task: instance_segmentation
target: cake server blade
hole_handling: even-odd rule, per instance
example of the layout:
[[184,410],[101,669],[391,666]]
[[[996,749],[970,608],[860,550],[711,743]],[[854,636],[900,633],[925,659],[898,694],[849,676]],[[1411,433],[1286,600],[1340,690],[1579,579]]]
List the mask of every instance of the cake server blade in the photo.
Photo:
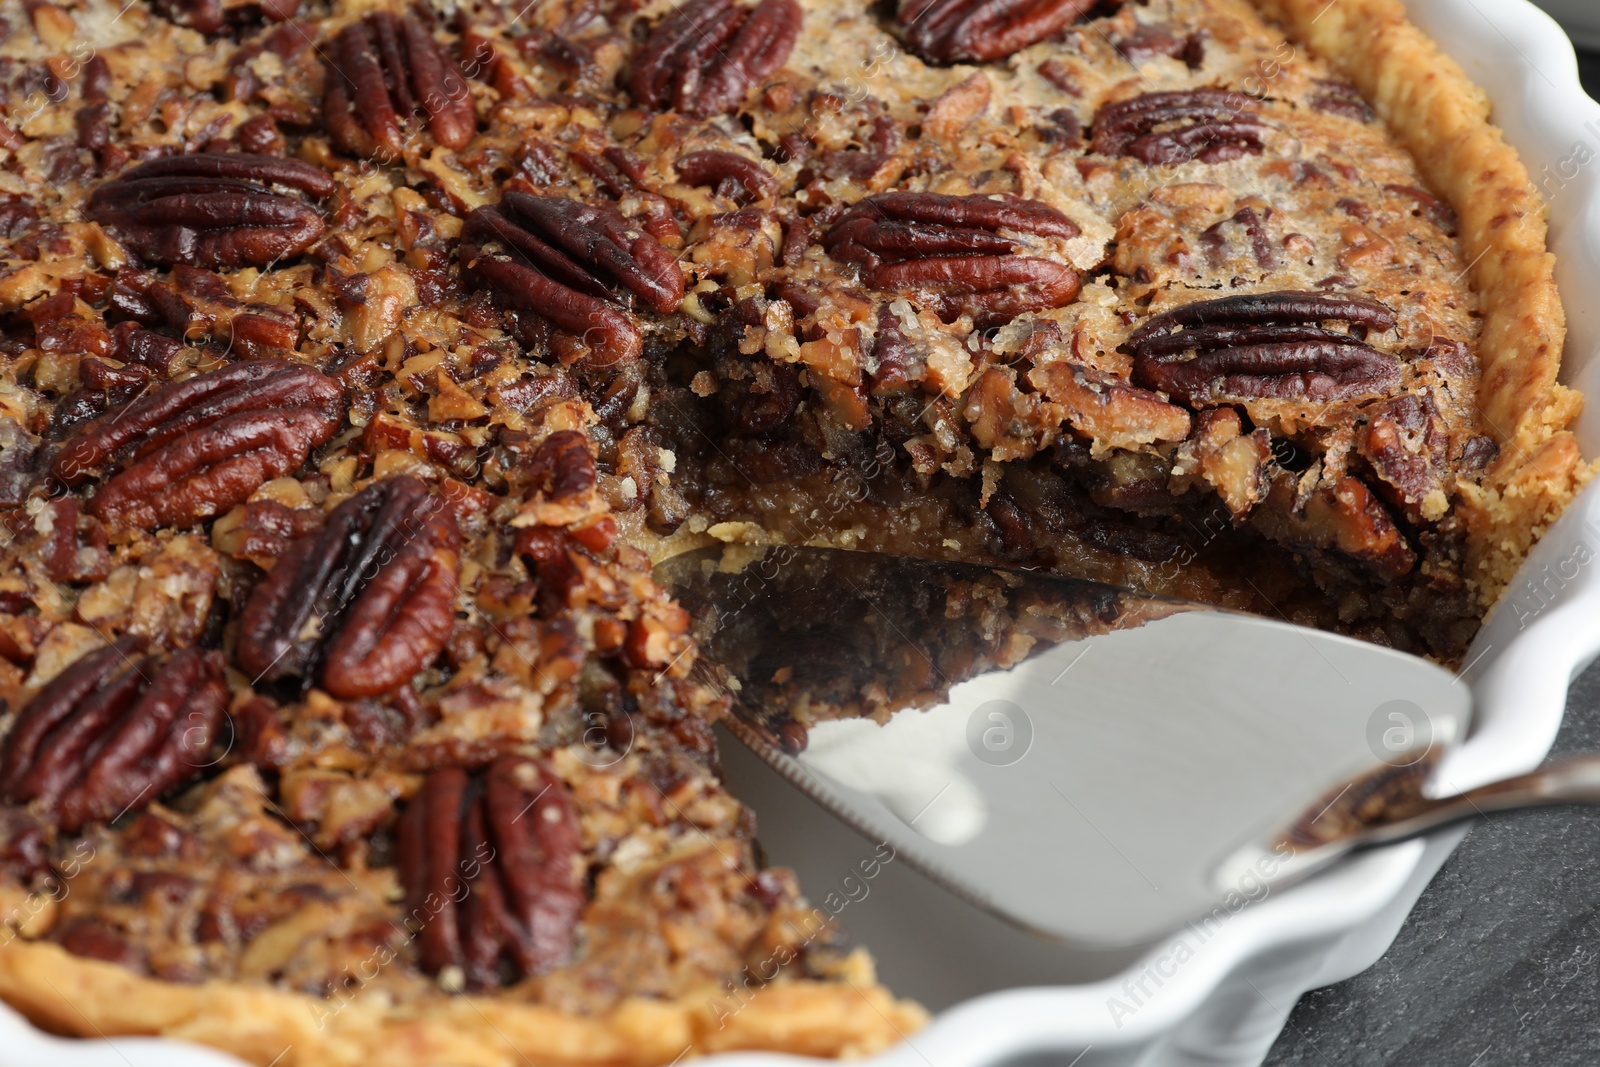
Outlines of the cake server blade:
[[1416,808],[1431,760],[1466,731],[1470,692],[1453,674],[1424,660],[1350,638],[1081,580],[949,562],[815,548],[727,546],[698,550],[663,561],[655,573],[696,619],[700,677],[730,694],[733,731],[772,767],[854,829],[965,898],[1027,929],[1066,942],[1099,948],[1147,943],[1218,908],[1258,898],[1348,850],[1391,802]]

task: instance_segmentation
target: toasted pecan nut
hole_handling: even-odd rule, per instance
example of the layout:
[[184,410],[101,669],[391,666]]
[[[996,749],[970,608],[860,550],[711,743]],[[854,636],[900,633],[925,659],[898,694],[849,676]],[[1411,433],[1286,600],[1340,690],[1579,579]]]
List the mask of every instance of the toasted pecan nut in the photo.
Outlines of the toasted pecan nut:
[[1168,403],[1155,394],[1115,377],[1061,358],[1036,368],[1028,374],[1028,380],[1055,404],[1060,406],[1069,425],[1102,448],[1133,449],[1156,442],[1181,440],[1189,435],[1192,417],[1186,410]]
[[563,500],[587,491],[595,486],[597,479],[597,470],[587,436],[577,431],[565,430],[552,434],[542,442],[532,457],[529,469],[533,484],[551,500]]
[[333,696],[345,699],[382,695],[408,683],[442,650],[454,627],[460,533],[451,507],[414,477],[396,477],[375,483],[335,508],[320,531],[296,540],[252,595],[241,617],[236,658],[255,683],[298,679],[302,689],[316,683]]
[[269,499],[257,499],[235,508],[213,523],[211,538],[213,547],[228,555],[257,562],[264,567],[270,567],[289,547],[295,539],[320,529],[324,519],[323,511],[314,507],[292,509],[277,501]]
[[1047,239],[1069,240],[1081,232],[1071,219],[1045,203],[1011,196],[959,196],[920,192],[890,192],[866,198],[845,212],[824,238],[824,246],[834,258],[861,265],[863,283],[876,290],[927,290],[941,315],[972,314],[981,325],[999,324],[1026,312],[1062,306],[1076,299],[1080,280],[1076,269],[1052,259],[1018,254]]
[[796,42],[804,15],[796,0],[763,0],[752,8],[736,4],[734,0],[692,0],[658,22],[632,65],[627,88],[639,105],[658,110],[674,109],[693,118],[707,118],[737,109],[751,89],[782,66]]
[[623,309],[636,302],[658,313],[669,313],[680,307],[686,284],[677,259],[646,231],[632,227],[614,208],[592,206],[575,200],[508,192],[500,204],[476,209],[464,226],[459,254],[464,279],[474,288],[494,290],[516,307],[545,318],[562,331],[581,337],[590,347],[613,363],[632,363],[643,352],[640,332]]
[[148,368],[162,378],[169,377],[173,360],[182,352],[185,346],[181,341],[155,332],[132,320],[117,323],[112,330],[115,357],[125,364],[135,364]]
[[1170,165],[1196,160],[1205,163],[1222,162],[1261,152],[1267,127],[1257,114],[1251,97],[1217,88],[1150,93],[1102,106],[1093,123],[1092,151],[1103,155],[1128,156],[1150,165]]
[[684,183],[712,188],[720,194],[741,203],[772,196],[778,190],[778,181],[758,161],[737,153],[717,150],[706,150],[689,153],[676,160],[675,167],[679,177]]
[[1394,312],[1378,302],[1364,298],[1315,292],[1286,291],[1228,297],[1194,303],[1154,316],[1131,335],[1126,348],[1134,354],[1134,380],[1140,385],[1169,393],[1192,408],[1261,399],[1327,402],[1385,394],[1399,384],[1401,369],[1398,359],[1369,345],[1357,335],[1322,327],[1324,321],[1343,321],[1362,329],[1388,330],[1395,325]]
[[110,228],[140,259],[170,267],[179,264],[214,269],[264,267],[302,253],[321,237],[327,227],[319,211],[294,193],[325,199],[335,187],[327,171],[296,160],[244,153],[201,153],[161,158],[140,164],[94,190],[86,204],[86,214]]
[[292,19],[299,11],[302,0],[246,0],[240,3],[225,3],[221,0],[168,0],[158,8],[166,8],[163,13],[181,25],[187,25],[208,36],[213,36],[231,30],[242,30],[264,22],[280,23]]
[[52,436],[61,437],[77,426],[98,416],[110,409],[130,402],[151,387],[154,377],[150,369],[140,364],[128,362],[116,367],[95,357],[81,358],[78,365],[80,388],[62,398],[50,415],[49,426]]
[[216,36],[224,30],[226,23],[222,0],[156,0],[152,5],[154,10],[176,24],[190,28],[206,36]]
[[221,653],[187,649],[164,661],[154,655],[134,660],[146,643],[142,638],[126,637],[79,660],[46,685],[18,714],[0,753],[0,786],[8,803],[34,803],[69,834],[88,822],[112,818],[136,804],[153,801],[190,778],[205,765],[228,701]]
[[1459,231],[1460,221],[1454,209],[1448,204],[1424,189],[1413,186],[1395,183],[1389,183],[1384,186],[1385,191],[1414,203],[1412,214],[1417,217],[1427,219],[1445,235],[1455,237]]
[[1270,467],[1273,457],[1268,430],[1259,427],[1248,433],[1243,433],[1243,422],[1237,409],[1230,407],[1206,409],[1194,418],[1195,431],[1189,444],[1196,461],[1199,476],[1214,489],[1233,516],[1244,516],[1261,501],[1270,485]]
[[1250,517],[1253,524],[1269,537],[1298,550],[1319,552],[1333,549],[1361,563],[1390,581],[1405,576],[1416,566],[1416,554],[1386,508],[1362,480],[1346,475],[1311,493],[1303,505],[1296,506],[1291,478],[1281,475],[1274,480],[1264,505],[1256,508]]
[[29,885],[49,875],[51,871],[48,850],[43,827],[31,813],[15,807],[0,807],[0,876],[12,884]]
[[295,472],[315,447],[330,439],[343,414],[343,392],[337,383],[311,368],[271,359],[238,363],[158,389],[85,425],[67,441],[52,463],[53,474],[68,486],[79,486],[103,468],[116,471],[88,502],[87,511],[101,521],[144,529],[192,525],[218,515],[241,502],[268,480]]
[[49,507],[53,524],[51,533],[43,548],[43,561],[46,573],[56,582],[86,582],[103,580],[111,570],[107,538],[103,527],[92,519],[81,525],[79,505],[75,497],[65,496],[51,502]]
[[1376,118],[1376,114],[1354,86],[1342,82],[1317,79],[1313,82],[1320,89],[1308,101],[1312,109],[1338,115],[1362,123],[1370,123]]
[[[287,63],[314,45],[315,29],[306,22],[288,21],[270,30],[247,39],[230,56],[224,77],[218,87],[225,101],[245,101],[258,98],[264,87],[257,71],[256,60],[263,55],[270,54]],[[297,109],[297,121],[302,115],[308,123],[312,117],[302,104]],[[235,134],[236,138],[245,133],[244,125],[253,120],[247,120]]]
[[574,948],[576,924],[586,900],[581,842],[575,808],[567,787],[541,762],[518,756],[503,756],[477,775],[457,767],[433,771],[400,819],[398,846],[399,877],[406,896],[407,924],[419,926],[419,963],[428,974],[459,967],[469,988],[494,988],[505,984],[507,967],[518,977],[539,974],[569,960]]
[[455,151],[465,147],[476,133],[477,119],[468,84],[460,68],[417,18],[379,10],[346,25],[336,36],[332,46],[323,101],[323,122],[335,145],[344,152],[366,158],[380,157],[396,159],[403,153],[407,139],[405,126],[420,114],[438,144]]
[[1374,477],[1373,488],[1415,522],[1440,520],[1448,509],[1451,474],[1449,432],[1431,395],[1404,394],[1367,411],[1367,423],[1355,433],[1356,450],[1370,463]]
[[178,25],[185,26],[209,37],[215,37],[233,29],[243,29],[263,21],[282,22],[294,17],[300,8],[301,0],[246,0],[242,3],[225,4],[223,0],[154,0],[152,6],[155,11]]
[[1077,20],[1095,6],[1096,0],[909,0],[901,6],[894,22],[911,50],[930,63],[987,62],[1005,58],[1022,49],[1054,35]]
[[1266,224],[1266,219],[1251,206],[1245,206],[1229,218],[1218,222],[1206,228],[1200,235],[1200,244],[1205,248],[1208,262],[1215,270],[1226,260],[1227,239],[1225,228],[1230,225],[1239,227],[1248,239],[1251,252],[1259,266],[1265,271],[1271,271],[1277,267],[1276,255]]

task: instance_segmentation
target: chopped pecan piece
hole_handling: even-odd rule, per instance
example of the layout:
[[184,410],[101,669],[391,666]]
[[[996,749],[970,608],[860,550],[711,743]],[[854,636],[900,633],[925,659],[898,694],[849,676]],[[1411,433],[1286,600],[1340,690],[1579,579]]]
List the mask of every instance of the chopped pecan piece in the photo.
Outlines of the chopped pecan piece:
[[459,252],[463,276],[472,287],[494,290],[516,307],[547,319],[559,329],[582,338],[589,347],[612,363],[632,363],[642,352],[642,339],[638,329],[622,309],[637,301],[658,314],[674,312],[682,302],[686,281],[675,257],[646,231],[634,228],[613,208],[592,206],[575,200],[508,192],[499,204],[477,209],[466,220]]
[[50,862],[43,828],[37,819],[24,810],[12,807],[2,807],[0,811],[0,876],[12,884],[30,885],[50,874]]
[[589,491],[596,484],[597,470],[586,435],[577,431],[557,431],[542,442],[532,457],[529,470],[533,485],[551,500],[562,500]]
[[759,162],[746,156],[726,151],[696,151],[680,157],[674,164],[680,179],[687,184],[710,187],[722,195],[741,203],[773,195],[777,191],[778,181]]
[[[259,98],[264,88],[256,60],[267,53],[286,64],[314,45],[315,29],[305,22],[288,21],[272,29],[247,39],[230,56],[225,74],[218,88],[226,101],[246,101]],[[308,124],[314,120],[309,104],[297,103],[293,112],[295,121]],[[245,128],[251,120],[247,120],[236,133],[236,139],[247,133]]]
[[173,339],[181,336],[191,347],[204,347],[205,338],[222,345],[239,360],[260,358],[296,348],[300,340],[300,317],[294,308],[257,301],[246,302],[234,296],[226,279],[213,271],[178,264],[166,279],[158,279],[153,272],[127,270],[119,273],[111,288],[110,303],[116,314],[134,321],[119,323],[113,332],[116,359],[144,364],[164,378],[170,375],[173,360],[186,345]]
[[1076,269],[1054,260],[1019,253],[1052,239],[1065,240],[1078,236],[1080,230],[1067,216],[1042,202],[1010,196],[960,196],[921,192],[890,192],[866,198],[847,210],[824,238],[824,247],[837,259],[861,265],[863,283],[876,290],[928,290],[940,315],[972,314],[983,326],[1003,322],[1026,312],[1062,306],[1076,299],[1080,280]]
[[981,62],[1003,59],[1022,49],[1050,37],[1074,22],[1095,6],[1096,0],[909,0],[901,6],[895,19],[901,35],[913,52],[930,63]]
[[1205,163],[1223,162],[1263,151],[1262,138],[1267,128],[1256,113],[1250,97],[1217,88],[1150,93],[1102,106],[1093,123],[1092,151],[1103,155],[1131,157],[1149,165],[1166,165],[1198,160]]
[[241,617],[236,660],[255,683],[297,679],[302,689],[315,684],[341,700],[380,695],[409,683],[442,650],[454,627],[460,533],[451,506],[414,477],[397,477],[374,483],[333,510],[321,531],[296,540],[252,595]]
[[131,362],[115,367],[95,357],[87,357],[80,360],[78,368],[81,387],[62,399],[51,414],[49,425],[53,435],[62,436],[80,424],[96,417],[110,409],[130,402],[150,388],[154,376],[148,367]]
[[1415,206],[1411,213],[1415,216],[1428,219],[1447,236],[1455,237],[1459,229],[1459,218],[1450,206],[1424,189],[1408,185],[1391,183],[1384,186],[1385,191],[1415,202]]
[[215,269],[263,267],[302,253],[324,233],[326,226],[318,210],[293,193],[300,192],[320,199],[331,195],[335,182],[325,170],[296,160],[242,153],[208,153],[160,158],[139,165],[95,189],[85,206],[88,216],[107,225],[140,259],[170,267],[179,264]]
[[1061,405],[1071,426],[1092,441],[1097,449],[1132,449],[1155,442],[1181,440],[1190,433],[1191,418],[1188,412],[1163,400],[1156,394],[1090,368],[1065,360],[1056,360],[1029,371],[1028,380],[1053,403]]
[[310,367],[270,360],[240,362],[178,383],[169,383],[83,426],[63,447],[51,465],[54,475],[69,486],[79,486],[102,468],[116,471],[89,501],[87,511],[101,521],[143,529],[191,525],[216,516],[241,502],[268,480],[295,472],[315,447],[330,439],[343,414],[343,391],[335,382]]
[[46,573],[56,582],[86,582],[103,580],[110,571],[110,559],[106,534],[102,526],[92,519],[82,522],[77,498],[65,496],[50,503],[52,531],[44,547],[43,558]]
[[938,143],[955,144],[986,111],[990,103],[992,86],[988,76],[980,71],[946,90],[929,105],[922,119],[921,128],[924,136]]
[[169,377],[172,362],[184,349],[183,342],[148,329],[136,322],[129,320],[117,323],[112,332],[115,357],[125,364],[136,364],[149,369],[162,378]]
[[798,36],[804,14],[796,0],[762,0],[752,8],[737,4],[733,0],[692,0],[658,22],[632,65],[627,89],[639,105],[658,110],[674,109],[692,118],[707,118],[735,110],[753,87],[784,64]]
[[7,802],[34,803],[68,833],[75,832],[89,821],[113,818],[134,805],[152,801],[192,777],[205,765],[229,699],[221,653],[187,649],[162,662],[154,655],[135,660],[145,643],[142,638],[126,637],[75,662],[43,688],[18,714],[0,753],[0,780]]
[[[13,507],[25,502],[37,480],[35,466],[41,451],[39,438],[28,432],[18,419],[8,414],[0,416],[0,508]],[[16,609],[5,607],[0,610],[11,611]]]
[[35,345],[43,351],[105,356],[111,354],[112,340],[104,325],[93,316],[79,311],[76,297],[71,291],[63,290],[53,296],[48,297],[29,308],[27,314],[33,330]]
[[573,953],[575,924],[586,901],[582,848],[575,808],[568,789],[547,766],[525,757],[503,756],[477,775],[456,767],[433,771],[401,817],[398,841],[399,874],[406,897],[407,924],[417,926],[421,967],[431,975],[456,967],[469,988],[494,988],[565,963]]
[[646,509],[646,520],[651,529],[659,533],[671,534],[688,518],[691,508],[687,499],[670,481],[662,466],[662,451],[656,431],[651,426],[636,426],[627,430],[617,447],[616,470],[619,475],[633,479],[636,494],[635,501]]
[[1318,79],[1315,83],[1320,90],[1308,100],[1310,106],[1317,110],[1338,115],[1362,123],[1370,123],[1377,116],[1354,86],[1342,82]]
[[1269,537],[1296,549],[1318,551],[1333,549],[1360,562],[1391,581],[1410,573],[1416,562],[1415,552],[1397,527],[1387,509],[1363,482],[1352,476],[1339,477],[1333,484],[1312,492],[1300,509],[1294,506],[1295,491],[1289,477],[1281,475],[1274,481],[1263,505],[1256,508],[1251,521]]
[[1231,408],[1216,408],[1201,412],[1195,419],[1195,433],[1191,440],[1194,458],[1200,477],[1210,484],[1234,516],[1242,516],[1261,501],[1269,485],[1269,465],[1272,459],[1270,436],[1265,428],[1257,428],[1245,435],[1238,410]]
[[299,9],[302,0],[246,0],[240,3],[226,3],[222,0],[156,0],[151,5],[155,11],[178,25],[185,26],[209,37],[215,37],[228,31],[247,29],[263,21],[280,22],[293,18]]
[[1224,228],[1231,224],[1240,227],[1248,239],[1251,252],[1259,266],[1267,272],[1276,268],[1276,255],[1265,223],[1271,212],[1269,208],[1265,217],[1250,206],[1245,206],[1229,218],[1214,224],[1200,233],[1200,242],[1206,248],[1208,262],[1213,269],[1220,267],[1226,260],[1227,237]]
[[248,559],[268,569],[287,550],[294,540],[320,528],[324,518],[322,511],[314,507],[292,509],[274,500],[259,499],[234,508],[213,523],[211,540],[214,548],[236,558]]
[[1319,325],[1326,321],[1344,321],[1361,330],[1393,328],[1395,314],[1379,302],[1363,298],[1314,292],[1286,291],[1228,297],[1194,303],[1154,316],[1130,336],[1127,348],[1135,355],[1134,380],[1148,388],[1164,391],[1193,407],[1263,399],[1327,402],[1383,394],[1399,384],[1401,367],[1396,358],[1369,345],[1355,333],[1344,333]]
[[37,206],[31,198],[21,194],[7,193],[0,196],[0,236],[11,240],[19,237],[28,226],[39,219]]
[[378,10],[344,26],[333,41],[323,102],[323,122],[337,148],[354,156],[396,159],[403,153],[407,139],[405,124],[421,114],[437,143],[455,151],[465,147],[476,133],[477,118],[467,81],[456,63],[417,18]]
[[1373,487],[1390,502],[1404,510],[1414,520],[1438,521],[1448,510],[1450,467],[1448,460],[1450,443],[1447,427],[1431,397],[1406,394],[1385,403],[1369,412],[1367,424],[1356,433],[1356,448],[1370,464],[1378,480]]
[[1203,65],[1207,32],[1202,30],[1180,36],[1171,25],[1164,23],[1140,23],[1131,35],[1112,41],[1118,53],[1135,65],[1160,56],[1183,60],[1190,69],[1197,69]]

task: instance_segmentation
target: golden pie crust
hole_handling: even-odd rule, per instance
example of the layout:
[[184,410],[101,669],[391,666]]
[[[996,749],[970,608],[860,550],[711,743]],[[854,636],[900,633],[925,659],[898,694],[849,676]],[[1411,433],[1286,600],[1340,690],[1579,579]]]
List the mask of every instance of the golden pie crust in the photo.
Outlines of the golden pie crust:
[[1397,0],[1358,0],[1327,5],[1311,0],[1263,0],[1261,6],[1350,78],[1411,153],[1431,185],[1454,206],[1463,222],[1460,239],[1483,316],[1479,408],[1504,452],[1481,485],[1468,490],[1469,547],[1483,604],[1493,606],[1528,550],[1594,472],[1568,430],[1582,403],[1582,396],[1557,381],[1565,337],[1565,314],[1553,276],[1554,258],[1547,248],[1546,210],[1522,162],[1490,120],[1490,106],[1482,90],[1411,21]]
[[[0,997],[49,1031],[92,1038],[143,1033],[205,1043],[255,1063],[281,1067],[354,1067],[372,1061],[391,1065],[670,1064],[685,1056],[749,1048],[836,1057],[875,1054],[914,1033],[926,1013],[880,987],[864,952],[823,954],[808,972],[739,993],[737,968],[722,958],[643,994],[624,989],[597,1007],[575,996],[539,1003],[503,993],[453,995],[408,976],[401,984],[338,1000],[288,990],[265,982],[206,977],[203,973],[182,982],[135,973],[117,963],[73,953],[42,936],[86,898],[87,889],[42,902],[16,885],[0,890],[0,913],[10,916],[8,938],[0,949]],[[1483,94],[1406,17],[1395,0],[1257,0],[1269,20],[1263,23],[1239,0],[1193,0],[1210,25],[1234,36],[1219,46],[1256,48],[1250,55],[1277,55],[1278,33],[1309,46],[1316,59],[1279,60],[1285,64],[1324,63],[1345,76],[1384,121],[1363,143],[1378,167],[1412,167],[1380,139],[1388,136],[1407,149],[1423,179],[1460,219],[1454,246],[1440,237],[1418,238],[1437,268],[1460,262],[1470,279],[1475,309],[1456,300],[1456,292],[1435,291],[1439,318],[1465,339],[1469,337],[1482,371],[1469,410],[1458,414],[1463,435],[1481,423],[1499,451],[1481,477],[1462,478],[1453,486],[1460,523],[1460,595],[1477,606],[1463,611],[1470,626],[1495,602],[1528,549],[1592,473],[1568,430],[1582,399],[1556,380],[1565,330],[1553,278],[1543,209],[1524,166],[1491,123]],[[922,135],[949,146],[950,181],[964,175],[976,189],[991,160],[1002,160],[1028,195],[1047,200],[1074,217],[1081,235],[1045,250],[1068,263],[1094,259],[1094,249],[1122,237],[1097,213],[1075,211],[1093,200],[1095,180],[1117,185],[1104,165],[1055,179],[1021,152],[997,155],[994,126],[1023,112],[1039,89],[1032,70],[1052,55],[1049,42],[1025,50],[1028,64],[927,66],[901,53],[883,61],[902,64],[900,89],[912,103],[922,102]],[[1041,374],[1038,391],[1095,444],[1092,463],[1125,449],[1129,456],[1147,455],[1156,442],[1180,438],[1189,431],[1188,418],[1150,392],[1128,400],[1129,408],[1114,408],[1118,393],[1107,387],[1106,369],[1128,362],[1114,350],[1098,352],[1105,364],[1086,372]],[[698,527],[692,521],[664,533],[599,489],[558,506],[541,496],[527,506],[524,527],[588,528],[614,512],[625,541],[657,555],[708,542],[794,538],[782,529],[780,509]],[[704,766],[683,776],[669,788],[708,811],[699,855],[681,841],[640,846],[654,862],[687,864],[701,874],[721,863],[742,877],[758,866],[737,806]],[[1187,216],[1205,213],[1218,194],[1197,181],[1152,196],[1148,212],[1129,224],[1150,227],[1122,245],[1124,284],[1149,287],[1145,311],[1163,312],[1196,298],[1199,287],[1174,298],[1159,291],[1140,267],[1175,271],[1160,259],[1183,242]],[[303,788],[297,795],[320,820],[318,849],[348,843],[329,830],[334,805],[318,789],[351,789],[377,782],[385,811],[394,798],[414,796],[423,766],[360,760],[331,772],[310,758],[326,752],[298,735],[299,752],[273,768]],[[982,486],[982,507],[1004,491],[1000,461],[1034,454],[1002,420],[984,420],[986,396],[998,403],[1013,400],[1001,377],[976,390],[972,420],[986,456],[953,446],[936,458],[949,470],[966,462],[964,477]],[[617,561],[613,575],[629,588],[620,598],[628,622],[647,620],[666,650],[656,668],[679,679],[683,626],[649,583],[646,559]],[[825,32],[802,37],[791,63],[838,63],[843,68],[892,39],[875,28],[846,38],[867,17],[828,0],[806,4],[806,18],[822,21],[840,34],[837,57]],[[237,767],[204,788],[202,799],[158,811],[157,818],[191,829],[210,805],[229,808],[228,825],[262,825],[270,819],[250,806],[261,781]],[[1130,564],[1098,575],[1258,610],[1268,595],[1229,587],[1224,577],[1199,569],[1167,577],[1161,565]],[[348,317],[346,340],[376,350],[409,307],[422,299],[394,271]],[[756,229],[716,229],[727,213],[694,200],[694,194],[675,185],[713,235],[692,251],[723,263],[736,288],[738,270],[762,268]],[[407,158],[416,172],[430,176],[457,215],[489,202],[486,184],[441,148],[425,148]],[[811,909],[792,889],[740,929],[741,949],[794,952],[779,927]],[[1254,487],[1227,478],[1246,439],[1235,419],[1230,435],[1222,428],[1194,462],[1215,465],[1214,489],[1233,506],[1230,491],[1240,494],[1237,511],[1260,502]],[[330,923],[392,905],[402,893],[388,866],[363,867],[361,890],[329,906]],[[6,685],[31,691],[95,641],[80,625],[53,644],[42,639],[30,677],[15,670]],[[635,815],[598,799],[615,781],[570,760],[556,767],[561,779],[587,800],[595,824],[622,825]],[[0,277],[0,298],[9,312],[50,292],[55,280],[40,262]],[[847,418],[857,394],[824,372],[826,344],[805,357],[811,384],[839,418]],[[430,413],[444,419],[484,405],[441,372],[422,390]],[[594,410],[581,400],[561,400],[532,434],[597,431]],[[211,550],[178,535],[140,561],[146,570],[170,564],[175,575]],[[1080,301],[1088,328],[1119,341],[1128,337],[1128,323],[1115,323],[1115,296]],[[872,547],[871,512],[858,522],[847,516],[817,538],[856,547]],[[54,4],[31,16],[55,51],[64,51],[71,35],[55,25]],[[493,717],[493,672],[485,672],[463,713]],[[612,79],[625,64],[624,49],[614,39],[597,49],[595,63]],[[186,37],[196,81],[216,77],[205,44]],[[894,185],[901,173],[861,168],[854,177],[822,182]],[[1177,51],[1157,59],[1162,86],[1184,83]],[[1085,550],[1084,566],[1121,567],[1124,549]],[[716,286],[691,292],[685,307],[705,324]],[[334,470],[329,504],[360,488],[348,471]],[[31,137],[68,124],[61,108],[34,117]],[[402,458],[416,443],[388,451],[390,475],[424,466]],[[676,931],[687,951],[723,937],[712,931]],[[367,2],[340,5],[344,22],[386,6]],[[661,469],[638,467],[627,479],[634,494],[647,476],[669,481]],[[706,137],[712,147],[748,145],[744,131]],[[632,890],[621,872],[609,884],[626,911]],[[166,627],[192,639],[201,628],[176,614]],[[425,216],[423,199],[402,189],[385,190]],[[537,129],[548,117],[532,105],[515,119]],[[257,75],[269,80],[281,65],[273,58],[254,60]],[[435,482],[442,493],[469,494],[447,474]],[[1438,501],[1410,502],[1431,521],[1438,517]],[[1084,269],[1086,292],[1114,293]],[[442,745],[456,741],[442,724],[428,740]],[[109,832],[92,839],[113,850],[124,846]],[[1130,8],[1114,31],[1131,33],[1135,18]],[[1125,96],[1140,88],[1130,79],[1108,95]],[[967,373],[930,360],[930,373]],[[641,17],[656,18],[668,5],[652,5]],[[919,179],[942,180],[942,170],[924,171]],[[822,258],[794,265],[798,277]],[[1277,527],[1270,535],[1311,536]],[[673,330],[652,319],[648,331]],[[1464,648],[1461,627],[1449,639]],[[309,705],[307,721],[326,711]],[[1333,615],[1303,618],[1337,624]],[[469,540],[488,535],[471,525]],[[1274,288],[1260,277],[1247,286]]]
[[238,983],[214,982],[189,987],[138,976],[117,965],[73,956],[56,945],[15,943],[0,954],[0,989],[7,1002],[49,1031],[91,1038],[154,1033],[223,1049],[249,1062],[349,1067],[379,1058],[398,1067],[491,1067],[516,1062],[555,1064],[666,1064],[686,1055],[742,1050],[777,1050],[801,1055],[858,1057],[878,1052],[917,1032],[927,1015],[910,1002],[897,1001],[877,984],[863,955],[842,985],[798,982],[768,987],[735,1012],[725,990],[717,985],[675,1001],[636,998],[601,1016],[585,1016],[492,998],[451,998],[401,1013],[361,999],[335,1011],[321,999]]

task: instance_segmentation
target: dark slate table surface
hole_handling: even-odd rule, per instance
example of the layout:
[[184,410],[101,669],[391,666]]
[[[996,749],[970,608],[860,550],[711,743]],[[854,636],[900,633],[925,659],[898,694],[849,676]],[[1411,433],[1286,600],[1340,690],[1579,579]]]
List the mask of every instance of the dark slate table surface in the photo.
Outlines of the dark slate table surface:
[[[1296,1007],[1266,1063],[1271,1067],[1494,1067],[1515,1063],[1551,1067],[1600,1065],[1600,811],[1562,810],[1511,815],[1477,826],[1429,886],[1388,953],[1369,970],[1341,984],[1308,994]],[[1555,750],[1558,755],[1600,750],[1600,667],[1597,663],[1575,682]],[[1600,100],[1600,53],[1579,57],[1589,93]]]

